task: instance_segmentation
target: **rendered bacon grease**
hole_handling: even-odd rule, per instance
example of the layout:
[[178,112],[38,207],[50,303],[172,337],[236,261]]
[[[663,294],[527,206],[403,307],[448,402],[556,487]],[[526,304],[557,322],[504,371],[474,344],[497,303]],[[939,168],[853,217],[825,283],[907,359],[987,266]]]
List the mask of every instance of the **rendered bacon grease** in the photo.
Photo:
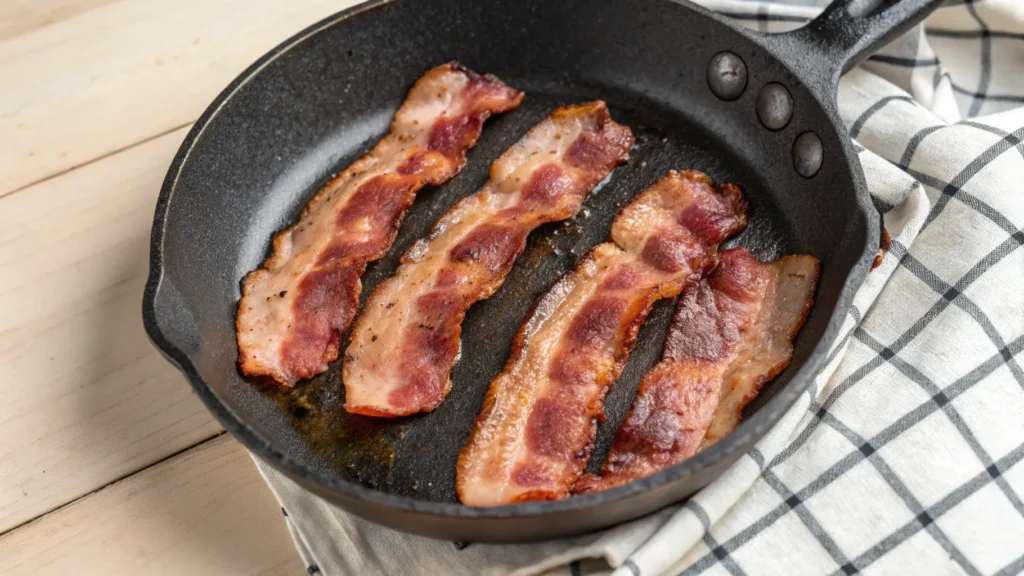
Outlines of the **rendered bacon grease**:
[[431,233],[408,251],[395,275],[375,288],[354,327],[343,370],[348,412],[390,417],[431,411],[441,403],[451,388],[449,375],[458,354],[462,321],[469,306],[490,296],[499,288],[526,245],[527,235],[540,224],[570,218],[578,212],[585,196],[620,163],[626,160],[633,141],[631,130],[612,121],[605,103],[600,101],[557,109],[502,155],[491,167],[490,179],[479,192],[460,201],[436,223]]
[[770,263],[759,263],[743,247],[719,252],[720,264],[711,275],[688,288],[680,300],[667,337],[661,362],[646,374],[630,410],[616,435],[600,476],[585,476],[574,486],[575,494],[606,489],[657,473],[680,462],[732,432],[739,425],[742,409],[757,396],[761,386],[788,366],[793,352],[792,342],[811,309],[820,263],[811,256],[787,256]]
[[505,370],[492,381],[476,425],[458,460],[456,487],[459,499],[468,505],[493,506],[528,500],[565,498],[581,474],[593,446],[597,420],[603,417],[603,400],[609,386],[616,380],[632,349],[639,328],[657,299],[676,296],[687,283],[699,279],[714,261],[718,243],[746,226],[746,206],[738,187],[730,184],[713,184],[703,173],[674,171],[635,197],[616,217],[612,224],[611,241],[595,247],[537,303],[518,332]]
[[491,115],[516,108],[524,96],[491,75],[479,75],[452,62],[430,70],[416,82],[392,122],[390,133],[367,154],[325,185],[308,203],[297,223],[278,233],[273,239],[273,254],[260,268],[244,277],[236,322],[240,367],[246,375],[266,375],[287,386],[327,370],[327,364],[337,358],[340,333],[346,330],[357,309],[361,287],[360,278],[368,262],[381,258],[388,250],[417,191],[427,184],[438,185],[457,175],[466,162],[466,151],[476,143],[484,121]]

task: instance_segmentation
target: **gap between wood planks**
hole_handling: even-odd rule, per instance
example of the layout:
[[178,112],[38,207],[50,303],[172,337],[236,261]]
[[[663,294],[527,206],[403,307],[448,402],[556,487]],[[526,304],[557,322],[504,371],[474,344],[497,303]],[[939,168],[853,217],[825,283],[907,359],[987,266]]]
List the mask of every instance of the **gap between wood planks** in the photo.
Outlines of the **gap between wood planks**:
[[21,524],[178,451],[202,441],[222,430],[179,374],[149,343],[143,330],[140,304],[147,275],[153,208],[166,169],[186,132],[181,129],[0,200],[0,295],[1,300],[18,303],[0,317],[0,387],[5,396],[5,408],[0,415],[0,451],[6,455],[0,477],[0,531]]
[[133,472],[124,475],[70,501],[42,512],[36,516],[0,532],[0,538],[19,529],[41,520],[52,514],[82,501],[130,477],[144,472],[149,469],[162,464],[191,450],[200,446],[211,442],[227,434],[226,430],[221,430],[213,435],[186,447],[180,449]]
[[[174,150],[131,158],[146,162],[147,179],[131,169],[105,177],[96,168],[191,125],[216,93],[256,58],[296,32],[330,14],[356,3],[352,0],[226,0],[214,4],[198,0],[156,0],[144,4],[120,0],[40,0],[29,5],[3,5],[0,9],[0,76],[10,78],[0,110],[0,155],[17,161],[16,170],[1,176],[0,199],[12,214],[60,213],[61,226],[50,223],[54,233],[35,244],[59,253],[60,262],[79,273],[77,279],[31,258],[35,251],[13,251],[27,243],[17,236],[42,237],[14,219],[2,239],[10,248],[6,271],[13,273],[12,263],[49,281],[31,290],[14,281],[5,294],[35,300],[7,319],[10,354],[0,360],[24,379],[48,378],[47,385],[16,399],[27,407],[43,406],[62,416],[53,402],[72,416],[44,434],[13,417],[0,423],[26,435],[6,439],[23,454],[37,445],[44,449],[40,456],[17,459],[2,478],[11,497],[0,508],[13,511],[5,535],[220,436],[206,410],[198,404],[185,409],[184,389],[174,394],[176,410],[173,420],[158,427],[140,422],[136,404],[150,411],[144,393],[170,389],[172,368],[156,370],[154,358],[140,356],[139,332],[126,329],[135,313],[135,283],[140,283],[139,247],[153,213],[140,214],[151,192],[154,199]],[[56,373],[48,344],[70,344],[68,321],[78,337],[114,326],[118,332],[104,340],[106,347],[73,346],[60,355]],[[108,192],[104,198],[118,206],[97,217],[98,205],[82,198],[122,184],[130,176],[132,188],[119,189],[130,201]],[[121,460],[86,443],[108,438],[128,455]],[[99,468],[73,482],[66,475],[82,465]],[[77,287],[76,296],[58,296],[59,284]],[[95,323],[95,318],[112,312],[125,318]],[[105,419],[118,421],[98,430],[90,422]],[[85,188],[74,173],[92,172]],[[99,376],[80,375],[82,365],[94,370]],[[20,505],[26,487],[34,499]],[[47,207],[29,210],[30,200]],[[115,285],[109,274],[125,274]],[[53,465],[49,479],[38,474]],[[140,427],[138,436],[123,434]],[[174,453],[160,454],[163,445]],[[41,187],[47,194],[31,195]]]
[[21,32],[0,41],[0,77],[8,79],[0,105],[0,156],[14,160],[10,170],[0,172],[0,193],[23,188],[27,184],[139,143],[174,127],[194,122],[217,93],[257,58],[306,27],[356,3],[352,0],[296,0],[288,3],[275,0],[154,0],[147,2],[89,0],[95,7],[84,11],[67,0],[42,0],[30,10],[0,8],[0,20],[6,15]]
[[300,573],[300,561],[291,542],[272,491],[266,486],[246,451],[230,437],[221,435],[52,513],[0,538],[0,572],[12,576],[29,576],[42,573],[96,575],[149,573],[154,576],[176,576],[180,574],[254,574],[284,576]]
[[102,154],[96,157],[46,176],[17,188],[7,192],[0,191],[0,198],[8,197],[48,181],[59,177],[78,169],[88,166],[125,151],[131,148],[160,138],[178,130],[191,126],[195,121],[190,121],[168,129],[162,132],[146,137],[117,149]]

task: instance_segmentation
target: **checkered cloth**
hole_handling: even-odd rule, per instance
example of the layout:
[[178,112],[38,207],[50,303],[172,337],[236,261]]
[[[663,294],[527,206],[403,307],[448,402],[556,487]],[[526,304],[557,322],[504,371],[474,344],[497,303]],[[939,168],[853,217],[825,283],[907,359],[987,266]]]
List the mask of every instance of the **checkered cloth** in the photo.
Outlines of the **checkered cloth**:
[[[614,572],[615,576],[670,574],[852,574],[861,571],[884,574],[1019,574],[1024,567],[1024,235],[1024,0],[954,1],[843,78],[839,94],[840,113],[857,143],[871,193],[893,239],[891,249],[857,295],[827,364],[805,396],[749,454],[688,502],[596,535],[532,545],[472,545],[462,549],[447,542],[401,534],[348,515],[309,494],[267,466],[257,463],[287,512],[288,525],[310,574],[592,574]],[[818,12],[815,7],[707,0],[702,3],[763,31],[784,31],[798,26]]]

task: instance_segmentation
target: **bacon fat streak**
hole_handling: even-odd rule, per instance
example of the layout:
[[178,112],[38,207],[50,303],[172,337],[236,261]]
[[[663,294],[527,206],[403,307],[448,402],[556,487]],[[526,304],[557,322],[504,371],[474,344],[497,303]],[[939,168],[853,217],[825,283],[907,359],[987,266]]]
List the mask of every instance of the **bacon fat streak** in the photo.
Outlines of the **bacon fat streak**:
[[787,367],[793,352],[792,342],[811,309],[820,263],[811,256],[788,256],[771,263],[759,263],[743,247],[720,252],[720,264],[710,276],[687,288],[679,303],[665,343],[662,361],[646,374],[630,410],[616,435],[600,476],[585,475],[574,487],[574,494],[602,490],[655,474],[680,462],[732,432],[738,426],[743,408],[756,397],[762,385]]
[[557,109],[500,157],[491,167],[490,179],[479,192],[460,201],[437,222],[431,233],[408,250],[394,276],[377,286],[355,324],[343,367],[347,411],[366,415],[391,417],[435,410],[450,390],[450,372],[458,354],[462,320],[471,304],[489,297],[499,288],[526,245],[527,235],[540,224],[570,218],[578,212],[585,196],[620,163],[626,159],[634,137],[629,129],[612,121],[604,101]]
[[746,225],[746,207],[738,187],[730,184],[713,185],[708,177],[698,172],[673,172],[635,197],[616,217],[612,224],[611,241],[595,247],[537,303],[518,333],[504,371],[492,381],[480,415],[458,461],[456,488],[461,502],[471,505],[492,506],[522,501],[565,498],[585,466],[593,444],[598,419],[603,418],[603,400],[629,356],[639,328],[657,299],[676,296],[687,283],[700,278],[714,262],[717,244]]
[[340,334],[347,328],[358,306],[362,275],[368,262],[381,258],[387,252],[417,191],[427,184],[438,185],[450,179],[466,164],[466,153],[478,140],[483,123],[490,115],[514,109],[524,96],[491,75],[480,76],[452,62],[432,69],[417,81],[393,119],[390,134],[377,143],[373,150],[330,181],[309,201],[297,223],[274,236],[273,253],[261,267],[244,277],[236,321],[240,368],[245,374],[268,376],[287,386],[327,370],[327,364],[337,358]]

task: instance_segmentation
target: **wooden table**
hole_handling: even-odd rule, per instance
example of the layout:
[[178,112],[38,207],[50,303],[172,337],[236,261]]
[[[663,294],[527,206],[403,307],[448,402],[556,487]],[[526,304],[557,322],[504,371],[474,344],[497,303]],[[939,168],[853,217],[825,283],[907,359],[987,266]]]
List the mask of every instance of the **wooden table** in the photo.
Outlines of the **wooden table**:
[[0,393],[0,574],[305,574],[292,546],[275,501],[245,451],[214,422],[183,379],[149,344],[141,324],[141,298],[148,265],[149,230],[159,186],[173,155],[190,126],[216,94],[254,59],[302,28],[356,2],[344,0],[2,0],[0,12]]

